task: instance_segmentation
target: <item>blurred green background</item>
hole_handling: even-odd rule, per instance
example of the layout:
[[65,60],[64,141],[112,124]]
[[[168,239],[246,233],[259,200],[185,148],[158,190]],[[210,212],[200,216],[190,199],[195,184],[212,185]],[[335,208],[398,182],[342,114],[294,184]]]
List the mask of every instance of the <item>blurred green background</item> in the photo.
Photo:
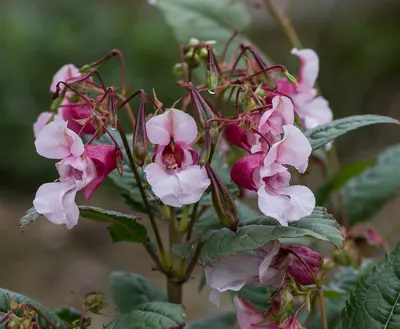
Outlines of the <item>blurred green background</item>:
[[[157,8],[148,5],[146,1],[130,0],[68,0],[0,0],[0,112],[0,137],[1,143],[0,180],[0,245],[4,253],[0,270],[0,285],[29,295],[53,307],[62,302],[74,303],[74,298],[69,292],[73,290],[84,293],[91,289],[107,290],[108,275],[111,269],[136,271],[158,279],[159,285],[164,284],[143,259],[144,255],[139,246],[112,245],[104,228],[83,221],[73,232],[41,220],[20,237],[18,220],[26,209],[30,207],[37,187],[44,182],[53,180],[56,174],[53,162],[37,155],[34,148],[32,125],[39,113],[47,109],[51,101],[49,87],[53,74],[64,64],[73,63],[78,67],[104,56],[113,48],[119,48],[125,55],[129,83],[134,89],[142,88],[149,92],[155,88],[160,99],[166,105],[170,105],[180,96],[171,67],[178,61],[179,50],[171,32]],[[380,113],[400,118],[400,53],[399,30],[400,2],[395,0],[336,1],[294,0],[293,20],[305,47],[314,48],[320,56],[320,73],[319,84],[336,117],[357,114]],[[257,6],[258,0],[247,0],[252,17],[252,26],[246,31],[252,41],[277,63],[284,64],[296,73],[298,62],[290,54],[291,47],[277,24]],[[339,156],[344,163],[374,156],[381,147],[400,142],[398,127],[376,125],[347,135],[338,140]],[[119,209],[124,205],[103,187],[92,203]],[[394,202],[387,206],[379,216],[381,233],[393,224],[393,214],[398,214],[399,210]],[[200,299],[205,303],[185,301],[192,304],[188,316],[192,318],[210,309],[205,291]],[[107,81],[118,81],[119,69],[116,61],[106,66]],[[194,292],[196,283],[189,290]]]

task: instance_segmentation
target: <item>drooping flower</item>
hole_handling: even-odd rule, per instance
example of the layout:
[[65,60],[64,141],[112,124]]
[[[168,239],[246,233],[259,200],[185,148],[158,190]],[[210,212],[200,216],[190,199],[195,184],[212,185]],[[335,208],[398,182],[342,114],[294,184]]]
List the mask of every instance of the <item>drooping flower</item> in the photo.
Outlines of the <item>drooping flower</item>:
[[193,118],[184,112],[176,109],[169,109],[164,113],[151,118],[146,124],[146,130],[150,142],[157,145],[156,149],[153,156],[153,163],[146,166],[144,170],[148,181],[157,197],[159,197],[164,204],[176,207],[197,202],[201,197],[210,184],[210,182],[205,169],[196,164],[198,159],[198,154],[190,145],[195,139],[197,135],[197,126]]
[[89,134],[93,134],[96,132],[96,128],[93,123],[92,116],[92,111],[89,104],[85,102],[81,101],[73,102],[66,96],[63,101],[59,110],[61,113],[63,119],[68,122],[68,128],[70,129],[79,135]]
[[115,147],[110,145],[85,146],[77,134],[71,130],[67,128],[67,121],[58,120],[50,123],[44,127],[38,135],[35,144],[37,152],[44,157],[51,159],[63,159],[59,162],[55,164],[60,177],[58,182],[44,184],[38,189],[33,204],[37,212],[45,216],[47,219],[56,224],[65,224],[69,230],[76,225],[79,218],[79,210],[75,202],[75,196],[78,191],[83,190],[86,198],[89,199],[94,192],[109,173],[116,168],[116,162]]
[[71,79],[77,78],[82,75],[81,74],[79,70],[75,65],[71,64],[66,64],[59,69],[53,77],[52,82],[50,86],[50,92],[55,93],[57,89],[57,84],[60,82],[67,82]]
[[300,64],[299,75],[297,79],[297,86],[286,80],[280,80],[278,83],[278,90],[283,93],[291,97],[295,107],[296,112],[302,120],[306,129],[310,129],[320,125],[328,123],[332,121],[333,115],[327,100],[320,96],[316,98],[317,90],[313,87],[317,78],[319,70],[319,59],[316,53],[311,49],[305,49],[299,50],[295,48],[290,52],[300,58]]
[[278,241],[270,242],[266,247],[257,250],[255,255],[244,252],[238,252],[232,256],[228,256],[219,260],[212,266],[205,266],[206,283],[212,288],[210,295],[210,301],[219,306],[219,301],[220,293],[228,290],[239,291],[245,284],[252,285],[268,285],[278,287],[282,285],[287,264],[283,258],[277,256],[280,249],[280,245]]
[[238,160],[231,169],[231,179],[239,186],[246,189],[257,191],[258,197],[258,206],[263,213],[276,219],[283,225],[287,225],[289,222],[296,221],[305,216],[310,215],[315,206],[315,198],[311,190],[304,186],[289,186],[291,176],[288,170],[287,165],[295,167],[298,171],[302,173],[306,170],[308,163],[308,159],[311,153],[311,146],[306,138],[296,126],[290,124],[281,126],[284,134],[283,138],[270,146],[267,152],[260,152],[246,156]]
[[264,320],[265,315],[254,307],[254,306],[244,299],[238,294],[234,298],[234,305],[237,317],[238,323],[241,329],[279,329],[278,324],[274,323],[267,325],[256,325]]

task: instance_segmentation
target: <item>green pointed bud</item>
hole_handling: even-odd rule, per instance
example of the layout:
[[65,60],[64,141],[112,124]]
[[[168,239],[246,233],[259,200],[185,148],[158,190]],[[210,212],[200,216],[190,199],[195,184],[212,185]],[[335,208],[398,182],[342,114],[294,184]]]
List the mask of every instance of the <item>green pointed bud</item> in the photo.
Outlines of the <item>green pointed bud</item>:
[[[173,67],[172,71],[175,76],[179,77],[183,76],[183,68],[181,63],[176,63]],[[184,63],[185,69],[187,69],[187,63]]]
[[212,202],[222,226],[223,225],[231,230],[236,232],[238,227],[238,215],[236,207],[235,202],[232,195],[226,185],[222,181],[215,171],[208,165],[205,166],[208,176],[211,182]]
[[289,289],[283,289],[285,290],[281,291],[281,298],[280,311],[282,312],[286,312],[290,310],[292,306],[293,300],[294,297]]
[[137,119],[135,124],[135,128],[133,136],[133,155],[135,163],[140,166],[143,166],[148,153],[147,140],[147,135],[145,117],[145,105],[146,101],[145,98],[141,98],[141,100],[138,109]]
[[88,64],[84,65],[79,69],[80,73],[89,73],[91,68],[92,67]]
[[200,40],[196,38],[190,38],[188,44],[188,46],[195,46],[199,44],[200,42]]
[[312,308],[311,297],[310,299],[310,294],[308,293],[305,297],[305,306],[308,314],[310,314]]
[[294,84],[297,85],[297,81],[296,78],[287,71],[284,71],[284,74],[285,76],[288,80],[289,81]]

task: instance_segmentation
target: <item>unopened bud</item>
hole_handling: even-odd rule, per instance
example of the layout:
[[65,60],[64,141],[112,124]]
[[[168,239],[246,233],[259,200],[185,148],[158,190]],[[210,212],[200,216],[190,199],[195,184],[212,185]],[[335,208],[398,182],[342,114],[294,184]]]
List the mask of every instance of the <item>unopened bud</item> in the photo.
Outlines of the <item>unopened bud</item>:
[[79,69],[80,73],[89,73],[91,68],[91,66],[87,64],[84,65]]
[[9,320],[6,325],[6,329],[20,329],[21,327],[21,319],[20,319],[13,314],[10,316],[10,320]]
[[197,49],[192,48],[187,52],[186,53],[184,57],[187,64],[193,68],[198,66],[200,62],[200,58],[197,52]]
[[99,314],[101,315],[100,311],[108,305],[103,302],[103,294],[94,292],[92,293],[87,294],[83,302],[86,309],[95,314]]
[[[286,250],[291,251],[296,254],[292,258],[292,262],[288,266],[287,271],[294,280],[302,285],[310,285],[315,283],[314,279],[317,275],[322,265],[322,258],[318,253],[313,250],[303,246],[297,245],[282,245],[281,248]],[[299,256],[302,260],[298,259]]]
[[200,41],[196,38],[190,38],[188,44],[188,46],[194,46],[198,45]]
[[117,128],[117,124],[118,120],[116,104],[115,99],[114,92],[113,88],[109,88],[108,91],[109,94],[108,95],[106,98],[107,106],[106,104],[109,115],[109,121],[110,127],[112,130],[116,130]]
[[310,294],[307,294],[305,297],[305,306],[308,314],[310,314],[312,307],[311,299]]
[[281,291],[280,298],[280,312],[283,313],[287,312],[287,311],[291,310],[293,301],[293,296],[289,289],[283,289],[285,290]]
[[135,163],[140,166],[144,166],[143,165],[147,156],[148,151],[147,144],[147,137],[145,117],[145,105],[146,101],[145,99],[141,99],[138,110],[137,119],[135,124],[135,128],[133,138],[133,154]]
[[210,156],[212,151],[211,138],[209,130],[208,132],[206,131],[203,144],[199,158],[199,165],[202,167],[206,165],[209,161]]
[[284,71],[284,74],[285,76],[288,80],[289,81],[294,84],[297,85],[297,81],[296,78],[287,71]]
[[117,170],[120,176],[122,177],[123,175],[123,154],[121,150],[120,149],[116,149],[115,153],[116,155],[116,164]]
[[209,165],[205,166],[208,176],[211,182],[211,187],[212,199],[213,205],[215,209],[221,224],[233,231],[236,231],[238,226],[238,215],[235,203],[232,195],[229,190],[216,173]]
[[[179,77],[183,76],[183,71],[182,64],[180,63],[176,63],[173,67],[172,71],[175,76]],[[187,64],[185,63],[184,64],[187,68]]]

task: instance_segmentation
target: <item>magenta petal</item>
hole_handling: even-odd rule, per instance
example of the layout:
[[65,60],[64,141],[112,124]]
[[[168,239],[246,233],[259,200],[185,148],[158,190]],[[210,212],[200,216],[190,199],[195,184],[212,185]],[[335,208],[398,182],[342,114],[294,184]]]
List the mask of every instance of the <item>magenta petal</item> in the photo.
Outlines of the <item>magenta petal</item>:
[[99,186],[108,175],[111,172],[115,169],[117,164],[116,159],[116,148],[111,145],[85,145],[86,156],[92,160],[96,168],[97,175],[95,179],[84,188],[83,191],[85,198],[89,201],[92,195]]
[[244,157],[238,160],[233,166],[231,170],[231,177],[234,183],[240,187],[250,190],[257,191],[257,187],[253,180],[253,174],[254,170],[260,167],[262,163],[263,155],[262,153],[256,153]]
[[231,143],[249,152],[250,152],[251,147],[248,142],[247,139],[247,134],[238,124],[234,123],[230,123],[226,126],[225,131],[226,139]]
[[[313,250],[303,246],[297,245],[282,245],[281,248],[286,249],[292,250],[297,253],[310,268],[314,276],[318,276],[317,275],[322,265],[322,261],[321,257],[318,253]],[[293,255],[292,258],[292,262],[288,266],[287,272],[293,277],[293,279],[303,285],[310,285],[315,283],[311,274],[303,262]]]
[[77,103],[72,102],[66,98],[63,103],[63,107],[61,107],[62,111],[61,112],[64,120],[68,121],[67,127],[76,133],[80,135],[85,134],[94,134],[96,131],[96,129],[91,118],[86,124],[82,125],[75,120],[83,120],[91,117],[92,114],[88,104],[81,103],[77,102]]

